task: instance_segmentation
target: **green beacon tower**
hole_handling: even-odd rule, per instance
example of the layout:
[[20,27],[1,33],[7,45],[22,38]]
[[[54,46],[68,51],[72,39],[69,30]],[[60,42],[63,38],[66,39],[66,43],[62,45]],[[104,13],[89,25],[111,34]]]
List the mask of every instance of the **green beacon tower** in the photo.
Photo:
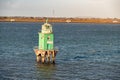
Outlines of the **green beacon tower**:
[[47,23],[47,20],[46,23],[45,22],[42,26],[41,32],[37,33],[39,34],[39,43],[38,46],[39,44],[38,48],[42,50],[53,50],[54,48],[54,35],[52,29],[52,25]]
[[55,62],[55,60],[56,54],[58,50],[54,49],[54,36],[52,28],[52,25],[48,23],[48,19],[47,18],[46,23],[43,24],[41,30],[41,32],[38,32],[39,36],[38,43],[38,47],[34,48],[34,51],[36,55],[37,62],[43,62],[41,63],[50,62],[52,61],[54,64]]

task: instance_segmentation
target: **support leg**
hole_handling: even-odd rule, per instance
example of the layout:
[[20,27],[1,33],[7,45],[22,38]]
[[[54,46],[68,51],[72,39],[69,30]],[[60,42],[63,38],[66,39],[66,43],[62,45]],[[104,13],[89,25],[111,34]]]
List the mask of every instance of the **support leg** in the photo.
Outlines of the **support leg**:
[[53,51],[52,56],[52,61],[54,65],[55,63],[55,55],[56,57],[55,51]]
[[41,62],[41,56],[37,55],[36,58],[37,62]]
[[47,58],[49,64],[50,62],[50,53],[51,52],[47,51]]
[[45,59],[46,58],[42,57],[42,63],[45,63]]
[[45,53],[44,51],[41,55],[42,59],[42,63],[45,63]]

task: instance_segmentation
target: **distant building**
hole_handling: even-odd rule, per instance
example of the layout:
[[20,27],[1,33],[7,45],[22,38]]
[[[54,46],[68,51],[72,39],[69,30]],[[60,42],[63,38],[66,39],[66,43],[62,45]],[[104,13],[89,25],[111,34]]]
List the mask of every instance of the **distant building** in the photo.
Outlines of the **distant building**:
[[118,21],[114,20],[113,23],[118,23]]
[[69,23],[72,21],[69,19],[67,19],[66,22]]
[[14,19],[10,19],[11,22],[14,22],[16,20]]

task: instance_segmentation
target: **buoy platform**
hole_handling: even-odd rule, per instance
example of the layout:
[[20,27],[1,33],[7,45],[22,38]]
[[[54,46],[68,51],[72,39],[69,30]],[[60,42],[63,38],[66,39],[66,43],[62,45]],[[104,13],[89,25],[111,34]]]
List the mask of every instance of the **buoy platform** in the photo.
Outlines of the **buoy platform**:
[[58,51],[57,49],[55,50],[40,50],[36,47],[35,49],[34,47],[34,51],[36,55],[36,61],[42,63],[53,63],[54,65],[55,61],[56,55]]

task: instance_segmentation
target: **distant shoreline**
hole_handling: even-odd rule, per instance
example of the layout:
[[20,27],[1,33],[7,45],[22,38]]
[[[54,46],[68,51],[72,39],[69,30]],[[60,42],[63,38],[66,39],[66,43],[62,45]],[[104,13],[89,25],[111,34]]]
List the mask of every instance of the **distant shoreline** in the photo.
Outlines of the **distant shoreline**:
[[[116,18],[72,18],[58,17],[48,17],[49,21],[50,22],[54,22],[55,24],[55,22],[59,23],[63,22],[61,23],[105,23],[110,24],[108,23],[116,24],[120,24],[120,19]],[[45,21],[47,17],[15,17],[17,16],[13,17],[0,16],[0,22],[45,22]]]

